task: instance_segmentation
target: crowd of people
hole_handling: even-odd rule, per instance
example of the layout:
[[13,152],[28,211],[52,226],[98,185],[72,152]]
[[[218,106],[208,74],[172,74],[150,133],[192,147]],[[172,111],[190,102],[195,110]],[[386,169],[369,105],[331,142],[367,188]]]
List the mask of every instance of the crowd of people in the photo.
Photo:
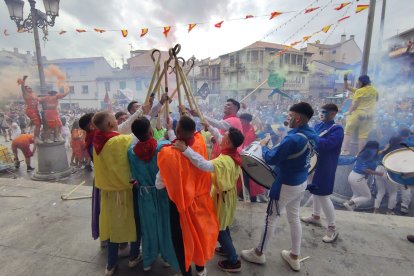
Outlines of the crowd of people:
[[[414,147],[414,100],[408,98],[395,102],[380,99],[368,76],[360,76],[357,89],[349,88],[345,75],[345,88],[351,92],[352,106],[344,114],[335,104],[313,99],[310,103],[297,100],[286,101],[276,106],[267,105],[259,109],[260,103],[252,102],[248,105],[228,98],[222,108],[200,105],[200,113],[182,106],[175,112],[166,115],[160,111],[170,99],[164,94],[156,105],[152,96],[146,103],[131,102],[126,109],[113,113],[108,111],[86,112],[79,117],[62,110],[59,117],[54,112],[45,119],[49,129],[55,128],[55,141],[64,140],[72,150],[71,165],[94,171],[92,205],[92,238],[101,240],[101,246],[107,248],[108,254],[105,275],[113,275],[117,268],[118,255],[129,256],[128,266],[132,268],[143,262],[143,270],[148,272],[159,255],[167,266],[171,266],[183,275],[191,275],[191,264],[194,263],[197,275],[207,275],[206,263],[216,254],[226,257],[216,265],[225,272],[239,272],[242,266],[240,258],[249,262],[261,264],[266,262],[266,248],[274,233],[279,214],[285,209],[290,227],[292,249],[282,251],[281,256],[294,271],[300,271],[302,227],[300,221],[322,227],[321,212],[325,214],[327,221],[326,233],[322,240],[326,243],[335,242],[339,234],[335,219],[335,209],[330,198],[333,191],[337,166],[354,164],[348,179],[353,195],[343,206],[351,211],[372,199],[367,180],[370,175],[375,178],[378,191],[374,206],[377,214],[384,194],[389,193],[388,213],[392,214],[396,204],[396,194],[399,189],[404,190],[405,196],[411,198],[411,190],[388,179],[382,160],[383,156],[401,147],[401,143]],[[29,145],[46,142],[51,139],[49,134],[45,137],[39,134],[41,116],[37,109],[37,102],[50,101],[51,109],[56,110],[57,99],[65,96],[52,93],[48,99],[39,100],[28,86],[24,86],[25,77],[20,82],[26,105],[26,114],[12,108],[7,112],[0,113],[0,121],[5,140],[12,139],[12,149],[18,164],[17,149],[21,150],[26,158],[27,170],[31,172],[30,159],[35,149],[31,150]],[[264,202],[268,203],[261,238],[257,245],[238,254],[231,237],[231,226],[235,218],[237,202],[244,197],[244,187],[247,191],[250,202]],[[263,162],[273,167],[277,176],[269,191],[241,170],[242,162],[241,151],[257,139],[261,142]],[[312,196],[313,215],[300,218],[300,203],[306,189]],[[310,160],[316,151],[318,158],[314,172],[309,176]],[[358,149],[351,155],[351,140],[355,136],[358,140]],[[24,134],[10,135],[13,124],[18,125]],[[25,129],[20,126],[20,116],[26,117]]]

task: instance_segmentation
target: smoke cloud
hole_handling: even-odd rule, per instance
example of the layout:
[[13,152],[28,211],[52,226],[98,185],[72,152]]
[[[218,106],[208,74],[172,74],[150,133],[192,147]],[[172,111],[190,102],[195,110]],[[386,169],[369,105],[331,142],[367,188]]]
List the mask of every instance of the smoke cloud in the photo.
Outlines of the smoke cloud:
[[63,88],[64,92],[68,92],[69,90],[69,86],[67,82],[66,81],[66,74],[60,70],[58,66],[54,65],[50,65],[44,70],[46,78],[52,79],[55,78],[56,84],[58,88]]

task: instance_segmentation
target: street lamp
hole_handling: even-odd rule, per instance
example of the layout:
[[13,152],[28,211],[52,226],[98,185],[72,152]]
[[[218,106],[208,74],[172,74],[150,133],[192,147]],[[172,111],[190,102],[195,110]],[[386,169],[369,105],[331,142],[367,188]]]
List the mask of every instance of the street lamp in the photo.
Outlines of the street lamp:
[[35,43],[36,54],[39,76],[41,94],[45,94],[47,89],[46,86],[42,59],[39,39],[38,28],[42,28],[44,35],[43,40],[47,40],[47,26],[53,27],[55,23],[55,19],[59,14],[59,6],[60,0],[43,0],[44,5],[46,13],[45,13],[35,8],[36,1],[32,0],[28,0],[30,7],[30,13],[26,19],[23,18],[23,13],[24,1],[20,0],[4,0],[8,8],[11,20],[13,20],[16,24],[18,31],[24,31],[28,32],[33,30]]

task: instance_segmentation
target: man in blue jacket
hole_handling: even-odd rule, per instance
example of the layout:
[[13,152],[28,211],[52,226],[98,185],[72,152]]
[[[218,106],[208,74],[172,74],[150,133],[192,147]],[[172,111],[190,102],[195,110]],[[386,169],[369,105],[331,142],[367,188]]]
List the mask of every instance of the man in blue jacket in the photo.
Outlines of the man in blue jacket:
[[283,258],[290,266],[294,271],[300,271],[300,263],[299,259],[302,234],[302,230],[299,216],[300,202],[307,185],[307,179],[310,160],[319,138],[315,131],[307,125],[314,113],[312,108],[308,103],[300,102],[290,107],[288,118],[288,124],[291,129],[278,146],[270,150],[266,146],[270,138],[263,139],[260,143],[262,147],[264,161],[269,165],[275,166],[276,179],[271,188],[270,193],[270,199],[266,214],[265,223],[260,242],[257,247],[247,250],[242,251],[241,256],[247,261],[254,263],[262,264],[266,261],[264,253],[266,246],[271,239],[276,227],[276,221],[282,209],[286,208],[288,221],[290,225],[291,239],[292,245],[291,250],[283,250],[281,253]]
[[308,189],[312,195],[313,199],[313,212],[312,216],[300,219],[306,223],[318,226],[322,226],[320,216],[321,209],[322,209],[328,222],[328,227],[326,235],[322,239],[323,241],[328,243],[333,242],[337,239],[338,233],[336,230],[335,221],[335,210],[330,197],[333,191],[336,170],[343,140],[344,138],[344,129],[339,125],[335,124],[334,119],[338,111],[338,107],[334,104],[325,104],[320,111],[320,118],[321,122],[315,126],[315,130],[319,135],[319,141],[317,145],[318,161],[316,165],[315,172],[313,179],[308,187]]

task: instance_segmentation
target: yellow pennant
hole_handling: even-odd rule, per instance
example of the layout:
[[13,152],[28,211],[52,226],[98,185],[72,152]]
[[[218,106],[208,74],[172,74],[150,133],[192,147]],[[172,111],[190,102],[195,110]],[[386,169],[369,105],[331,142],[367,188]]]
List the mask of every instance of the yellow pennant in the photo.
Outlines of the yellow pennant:
[[128,30],[124,29],[121,30],[122,35],[124,38],[128,36]]

